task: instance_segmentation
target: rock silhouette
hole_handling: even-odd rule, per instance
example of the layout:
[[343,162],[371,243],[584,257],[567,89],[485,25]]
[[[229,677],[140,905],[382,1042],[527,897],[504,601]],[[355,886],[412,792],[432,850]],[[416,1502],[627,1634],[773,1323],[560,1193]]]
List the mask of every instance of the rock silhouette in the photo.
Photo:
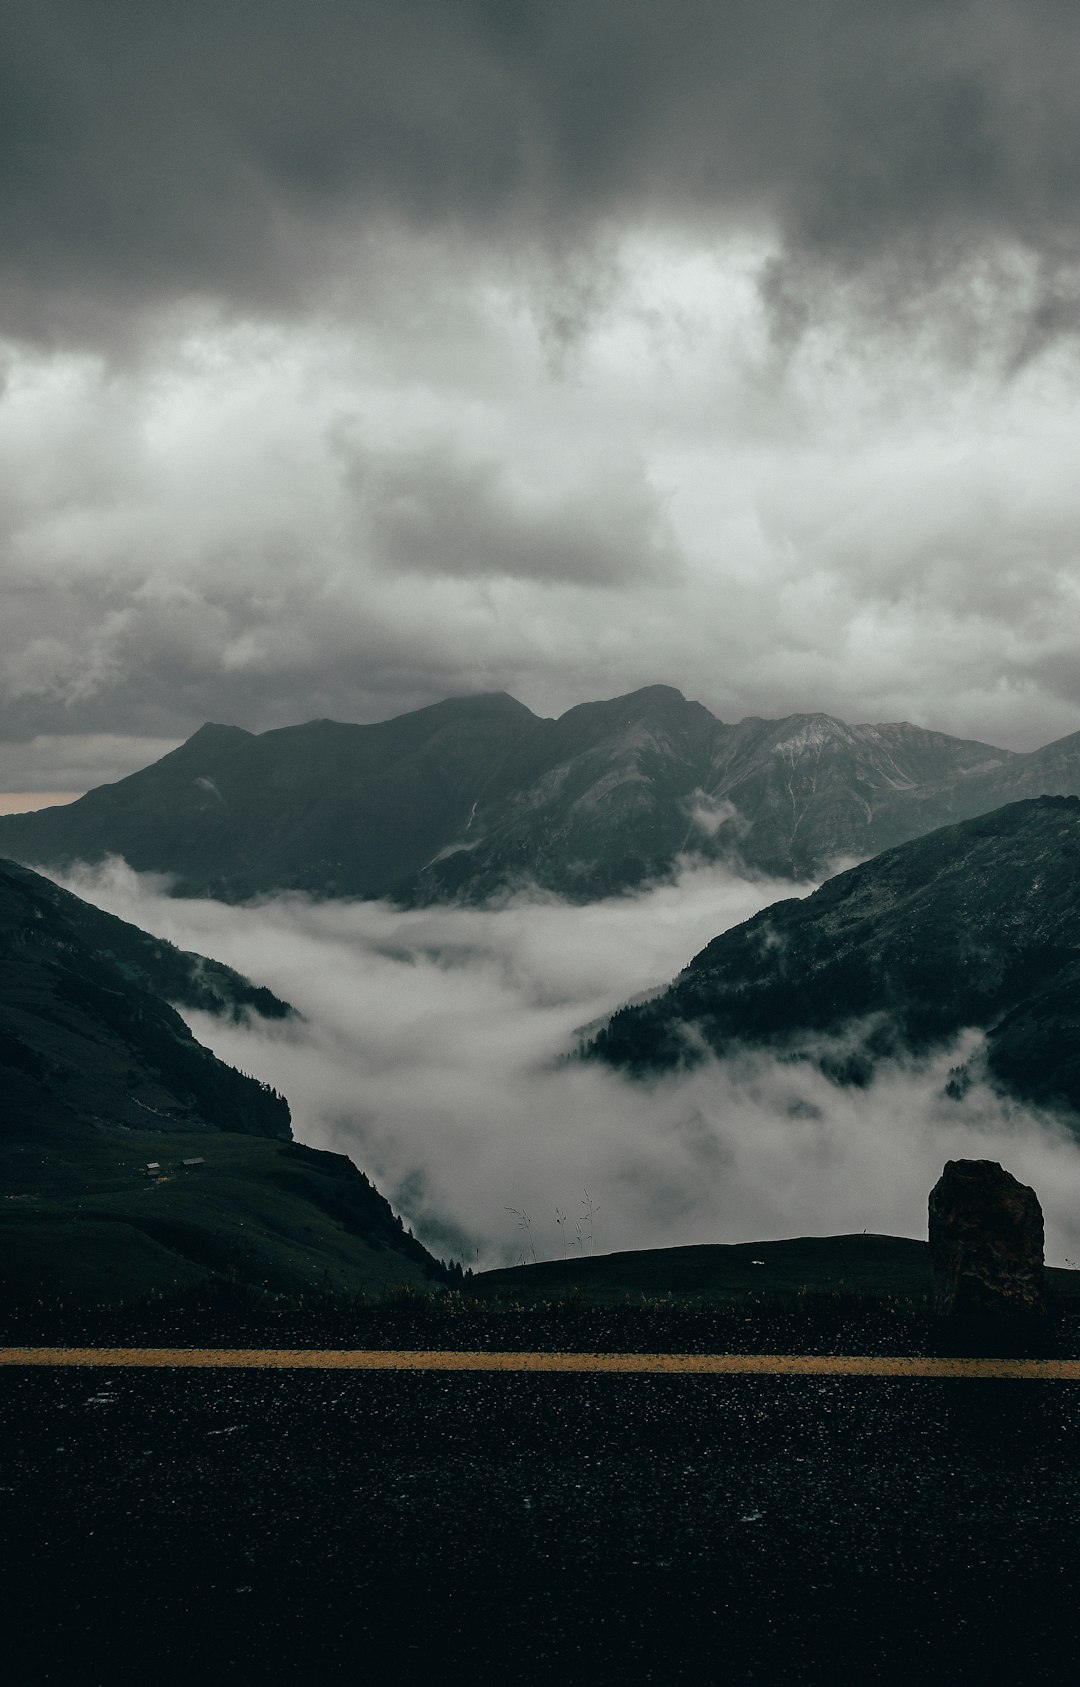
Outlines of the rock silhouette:
[[929,1240],[933,1280],[933,1308],[939,1315],[984,1318],[989,1314],[1028,1319],[1043,1317],[1046,1307],[1044,1272],[1044,1226],[1041,1206],[1033,1189],[1022,1184],[996,1162],[986,1160],[949,1160],[929,1197]]

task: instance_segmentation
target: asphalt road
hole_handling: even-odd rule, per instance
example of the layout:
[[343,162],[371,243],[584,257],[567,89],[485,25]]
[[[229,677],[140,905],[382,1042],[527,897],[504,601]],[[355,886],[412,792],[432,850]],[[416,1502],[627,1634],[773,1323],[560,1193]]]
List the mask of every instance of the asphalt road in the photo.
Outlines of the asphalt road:
[[1,1654],[14,1687],[32,1684],[397,1683],[767,1683],[1076,1683],[1080,1676],[1080,1391],[1076,1383],[867,1378],[398,1372],[50,1370],[8,1367],[0,1375]]

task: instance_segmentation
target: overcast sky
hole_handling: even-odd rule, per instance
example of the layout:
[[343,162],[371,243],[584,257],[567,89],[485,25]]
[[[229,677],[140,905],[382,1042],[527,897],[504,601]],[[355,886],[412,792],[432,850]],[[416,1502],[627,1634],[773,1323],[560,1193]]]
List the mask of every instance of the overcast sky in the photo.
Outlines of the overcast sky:
[[466,690],[507,689],[542,714],[653,682],[673,683],[726,719],[823,709],[851,720],[903,719],[1024,749],[1080,728],[1080,479],[1076,406],[1080,285],[1080,10],[1073,0],[257,0],[4,0],[0,39],[0,790],[81,789],[147,761],[210,718],[258,729],[323,715],[368,721]]

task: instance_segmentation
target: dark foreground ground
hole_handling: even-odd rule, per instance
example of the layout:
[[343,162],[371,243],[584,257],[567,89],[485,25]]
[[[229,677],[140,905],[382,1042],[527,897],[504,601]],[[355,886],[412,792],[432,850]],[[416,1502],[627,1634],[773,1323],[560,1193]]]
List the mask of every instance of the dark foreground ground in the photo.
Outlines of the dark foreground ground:
[[843,1379],[10,1370],[0,1374],[3,1656],[12,1683],[478,1683],[855,1683],[1074,1683],[1080,1676],[1080,1385],[1044,1382],[902,1382]]

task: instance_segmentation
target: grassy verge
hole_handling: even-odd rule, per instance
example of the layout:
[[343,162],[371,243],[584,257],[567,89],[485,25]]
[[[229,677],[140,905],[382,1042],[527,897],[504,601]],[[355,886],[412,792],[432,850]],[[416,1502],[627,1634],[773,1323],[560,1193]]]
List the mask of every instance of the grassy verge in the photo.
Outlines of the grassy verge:
[[925,1300],[837,1291],[828,1294],[762,1293],[709,1301],[627,1295],[620,1303],[593,1304],[578,1296],[526,1302],[509,1296],[453,1291],[419,1291],[405,1284],[379,1296],[322,1291],[283,1296],[225,1278],[122,1301],[91,1304],[56,1299],[8,1304],[0,1315],[0,1345],[19,1345],[422,1349],[540,1351],[929,1354],[959,1352],[1080,1357],[1080,1314],[1053,1299],[1047,1324],[1033,1333],[1017,1333],[1001,1326],[955,1327],[933,1317]]

